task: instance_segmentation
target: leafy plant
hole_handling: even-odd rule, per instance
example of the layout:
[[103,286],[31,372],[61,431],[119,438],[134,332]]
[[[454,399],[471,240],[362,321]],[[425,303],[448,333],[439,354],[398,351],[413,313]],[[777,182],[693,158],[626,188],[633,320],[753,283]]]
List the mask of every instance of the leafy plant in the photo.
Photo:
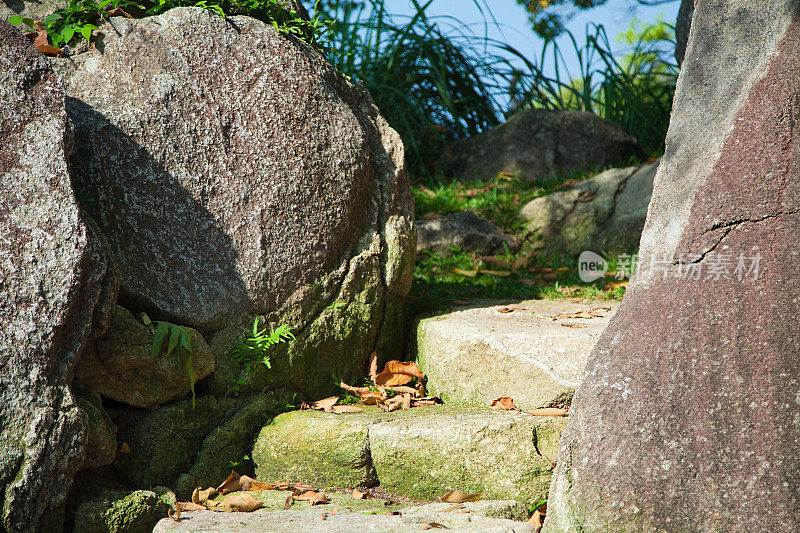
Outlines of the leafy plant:
[[174,351],[176,352],[178,365],[183,368],[189,379],[192,396],[192,404],[194,409],[196,403],[195,384],[197,377],[193,367],[191,341],[191,333],[188,328],[164,321],[151,321],[146,313],[141,313],[142,320],[155,336],[152,348],[152,357],[156,358],[163,353],[167,357]]
[[263,363],[267,368],[271,368],[270,358],[268,352],[269,348],[279,343],[291,340],[296,340],[292,330],[294,326],[284,324],[279,326],[270,332],[265,328],[259,330],[259,320],[256,316],[253,326],[251,334],[243,340],[239,342],[233,352],[233,356],[249,370],[254,363]]
[[111,16],[122,15],[130,16],[135,18],[158,15],[176,7],[200,7],[221,16],[236,15],[248,15],[273,25],[276,30],[282,33],[290,34],[314,44],[327,26],[318,15],[307,21],[296,11],[289,8],[283,0],[73,0],[69,0],[66,6],[55,11],[40,21],[18,16],[9,17],[9,22],[17,26],[24,25],[33,30],[44,31],[50,44],[56,47],[76,44],[83,40],[91,42],[93,32],[103,20],[108,20]]

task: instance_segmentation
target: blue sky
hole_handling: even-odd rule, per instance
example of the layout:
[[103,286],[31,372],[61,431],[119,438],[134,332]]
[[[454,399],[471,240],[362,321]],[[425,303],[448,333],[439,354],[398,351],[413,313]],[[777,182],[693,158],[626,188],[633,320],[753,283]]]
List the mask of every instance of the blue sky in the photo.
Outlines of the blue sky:
[[[618,34],[627,30],[633,19],[637,18],[644,22],[655,22],[661,15],[666,23],[674,24],[680,2],[675,1],[651,7],[638,5],[632,0],[610,0],[601,7],[579,13],[566,27],[582,42],[586,32],[586,25],[590,23],[604,24],[609,37],[614,41]],[[529,57],[538,57],[541,51],[542,41],[532,32],[524,9],[513,0],[483,0],[489,5],[499,27],[489,28],[489,36],[493,38],[507,43]],[[484,30],[483,22],[484,18],[471,0],[434,0],[428,10],[429,16],[452,16],[464,23],[473,25],[474,31],[482,34]],[[386,0],[386,5],[390,12],[399,15],[409,15],[414,11],[410,0]],[[575,64],[570,57],[566,57],[568,66],[574,68]],[[562,50],[571,49],[571,45],[564,45]],[[614,42],[614,46],[624,47]]]

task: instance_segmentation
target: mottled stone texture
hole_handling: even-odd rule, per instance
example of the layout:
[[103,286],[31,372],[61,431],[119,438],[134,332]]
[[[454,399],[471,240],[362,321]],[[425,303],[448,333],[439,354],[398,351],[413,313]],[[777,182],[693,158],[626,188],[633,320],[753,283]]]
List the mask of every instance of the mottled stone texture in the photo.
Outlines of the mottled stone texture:
[[83,463],[87,424],[69,388],[73,368],[83,342],[88,336],[105,266],[98,241],[82,221],[71,190],[67,168],[72,138],[65,109],[63,88],[44,57],[11,26],[0,21],[0,195],[0,495],[2,502],[0,529],[7,531],[57,531],[63,519],[63,506],[72,476]]
[[[414,256],[413,202],[404,167],[402,142],[379,115],[368,94],[345,80],[314,48],[248,16],[224,19],[198,8],[179,8],[142,21],[116,18],[104,27],[103,53],[92,51],[56,63],[66,79],[69,112],[76,129],[73,184],[109,242],[120,276],[120,303],[132,310],[146,310],[152,317],[191,326],[209,336],[219,330],[212,345],[220,372],[212,392],[225,392],[242,369],[226,369],[233,346],[247,334],[257,314],[266,322],[292,324],[298,339],[268,378],[282,387],[288,381],[310,393],[320,388],[317,378],[345,377],[360,373],[369,354],[388,337],[397,348],[402,299],[409,289]],[[346,305],[334,316],[324,310],[336,300]]]
[[65,6],[67,2],[64,0],[48,0],[36,1],[14,0],[0,0],[0,20],[5,21],[11,16],[16,15],[32,18],[35,20],[42,20],[56,9],[60,7]]
[[[687,53],[680,76],[666,152],[658,172],[641,248],[644,257],[665,254],[676,259],[667,269],[649,269],[631,285],[623,303],[591,357],[584,382],[575,395],[552,486],[545,530],[552,532],[583,531],[800,531],[800,357],[797,346],[800,338],[800,246],[800,139],[795,129],[800,91],[800,26],[797,0],[738,2],[730,0],[705,0],[697,3]],[[736,256],[762,254],[758,278],[735,276]],[[701,280],[677,279],[688,260],[703,269]],[[725,275],[706,277],[728,256],[734,258]]]
[[501,125],[485,133],[456,142],[439,162],[439,168],[445,177],[467,180],[492,180],[499,172],[518,173],[525,179],[531,181],[543,181],[556,176],[568,176],[577,172],[603,169],[608,166],[628,163],[631,158],[642,158],[644,153],[635,139],[623,131],[621,127],[592,113],[580,111],[560,111],[533,109],[518,112]]

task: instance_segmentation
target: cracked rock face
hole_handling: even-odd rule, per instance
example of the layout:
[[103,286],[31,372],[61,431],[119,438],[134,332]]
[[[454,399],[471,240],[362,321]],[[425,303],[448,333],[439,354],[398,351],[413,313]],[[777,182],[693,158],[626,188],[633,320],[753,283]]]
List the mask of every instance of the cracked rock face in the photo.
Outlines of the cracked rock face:
[[565,191],[556,192],[533,200],[524,206],[519,216],[527,222],[526,230],[527,238],[535,247],[544,249],[548,252],[578,256],[583,250],[601,251],[613,254],[633,254],[638,250],[640,238],[653,188],[653,180],[658,166],[658,162],[635,167],[610,169]]
[[632,157],[642,158],[644,154],[637,141],[616,124],[592,113],[579,111],[555,111],[538,109],[517,112],[504,123],[487,132],[457,142],[439,162],[440,169],[444,176],[467,181],[474,180],[491,180],[500,172],[517,173],[529,181],[543,181],[558,176],[568,176],[577,172],[602,169],[612,165],[623,164]]
[[80,351],[89,333],[106,266],[99,243],[83,222],[71,191],[67,166],[72,140],[61,85],[46,59],[13,27],[0,21],[0,195],[0,381],[0,494],[2,498],[0,531],[60,531],[64,502],[72,477],[83,462],[86,439],[86,421],[68,386]]
[[[404,167],[402,142],[383,120],[368,95],[345,80],[316,50],[248,16],[224,19],[198,8],[180,8],[143,20],[114,19],[104,27],[103,53],[92,51],[59,62],[68,92],[68,110],[75,125],[78,149],[72,159],[74,186],[111,246],[120,278],[120,303],[133,311],[146,310],[152,317],[191,326],[211,338],[218,368],[230,362],[230,351],[252,326],[254,316],[262,316],[262,324],[292,324],[298,339],[286,361],[268,379],[302,381],[302,373],[347,376],[360,369],[372,349],[398,345],[394,336],[410,281],[414,250],[411,196]],[[211,387],[222,392],[238,376],[239,368],[223,369]],[[338,300],[336,316],[325,317],[326,308]]]
[[800,24],[797,1],[744,3],[722,0],[697,2],[687,53],[680,76],[666,150],[657,175],[641,246],[642,259],[659,258],[659,268],[647,268],[631,285],[622,304],[591,356],[583,383],[575,395],[549,499],[546,531],[795,531],[800,529],[800,424],[800,375],[798,371],[800,256],[797,235],[800,228],[800,139],[796,130],[800,84],[796,66],[800,58]]

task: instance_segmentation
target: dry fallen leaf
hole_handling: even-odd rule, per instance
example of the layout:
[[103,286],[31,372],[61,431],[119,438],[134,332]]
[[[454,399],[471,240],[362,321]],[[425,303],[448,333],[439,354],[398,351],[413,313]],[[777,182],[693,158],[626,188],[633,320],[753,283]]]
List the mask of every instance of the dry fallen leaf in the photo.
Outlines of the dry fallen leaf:
[[368,375],[371,381],[375,381],[377,374],[377,367],[378,363],[377,358],[377,352],[373,351],[370,355],[368,359]]
[[573,323],[562,323],[561,326],[571,328],[585,328],[589,326]]
[[226,503],[213,500],[209,500],[206,504],[206,509],[217,512],[233,512],[233,509],[228,505]]
[[402,409],[410,409],[412,400],[411,394],[407,393],[406,393],[402,395]]
[[354,499],[362,500],[365,499],[374,499],[374,496],[368,492],[362,492],[356,489],[354,489],[352,493],[353,500]]
[[179,511],[185,512],[189,512],[201,510],[206,510],[206,506],[197,503],[191,502],[177,502],[176,506]]
[[401,409],[403,406],[403,396],[394,396],[386,401],[382,407],[385,411],[390,412]]
[[425,524],[424,525],[422,529],[424,530],[435,529],[449,529],[448,527],[440,523],[436,522],[429,522]]
[[542,529],[544,520],[544,515],[537,509],[528,521],[528,522],[534,529],[535,533],[540,533]]
[[415,406],[423,406],[436,405],[440,405],[444,403],[438,396],[431,396],[429,397],[425,397],[417,398],[412,400],[412,404]]
[[608,283],[606,286],[609,289],[615,289],[623,287],[627,288],[629,282],[627,280],[625,281],[617,281]]
[[451,491],[444,494],[439,500],[446,503],[455,503],[474,502],[479,500],[482,498],[482,494],[466,494],[459,491]]
[[442,214],[438,212],[430,212],[423,214],[420,218],[420,220],[426,220],[424,221],[434,220],[442,218]]
[[491,403],[490,408],[494,409],[509,410],[518,410],[512,398],[508,397],[501,397],[496,399]]
[[292,494],[291,499],[295,501],[309,501],[312,506],[323,504],[327,504],[331,502],[324,493],[312,490],[308,490],[304,491],[297,490]]
[[314,402],[310,405],[311,409],[324,411],[329,412],[332,408],[339,400],[339,396],[334,396],[319,400]]
[[168,513],[168,517],[177,522],[180,522],[181,518],[181,507],[177,504],[175,509],[169,508],[167,512]]
[[[231,471],[231,473],[225,481],[215,489],[222,494],[227,494],[231,492],[243,491],[251,490],[252,485],[259,482],[249,476],[237,474],[235,471]],[[252,489],[255,490],[263,490],[261,489]]]
[[347,384],[341,381],[339,387],[347,391],[360,396],[367,393],[371,392],[368,387],[354,387]]
[[122,454],[126,455],[131,453],[131,449],[130,445],[126,442],[124,442],[120,445],[119,449],[119,453]]
[[535,409],[531,411],[523,411],[524,413],[536,416],[544,416],[557,417],[568,416],[568,411],[567,409],[548,407],[550,408],[541,408]]
[[62,50],[60,48],[50,45],[48,41],[48,35],[46,30],[42,29],[38,34],[33,43],[34,45],[42,54],[47,55],[57,56],[62,54]]
[[248,488],[244,488],[244,490],[253,491],[276,490],[275,484],[271,484],[255,481],[251,481]]
[[424,379],[424,375],[414,361],[404,362],[393,360],[386,363],[384,369],[380,374],[376,376],[375,383],[378,387],[393,387],[405,385],[410,382],[413,378]]
[[561,313],[553,316],[553,319],[584,319],[601,318],[605,315],[601,313],[611,311],[611,307],[598,307],[589,310],[585,310],[569,313]]
[[353,405],[337,405],[332,407],[331,412],[338,414],[352,414],[359,413],[363,412],[363,409]]
[[205,505],[207,501],[216,497],[219,493],[215,488],[209,488],[205,490],[201,490],[200,487],[196,487],[192,494],[191,500],[194,504]]
[[361,401],[366,405],[379,405],[385,401],[385,396],[379,392],[375,391],[370,391],[365,394],[361,396]]
[[234,512],[252,512],[262,507],[264,503],[262,500],[257,499],[250,494],[245,492],[245,493],[234,494],[224,499],[223,503],[229,506]]

